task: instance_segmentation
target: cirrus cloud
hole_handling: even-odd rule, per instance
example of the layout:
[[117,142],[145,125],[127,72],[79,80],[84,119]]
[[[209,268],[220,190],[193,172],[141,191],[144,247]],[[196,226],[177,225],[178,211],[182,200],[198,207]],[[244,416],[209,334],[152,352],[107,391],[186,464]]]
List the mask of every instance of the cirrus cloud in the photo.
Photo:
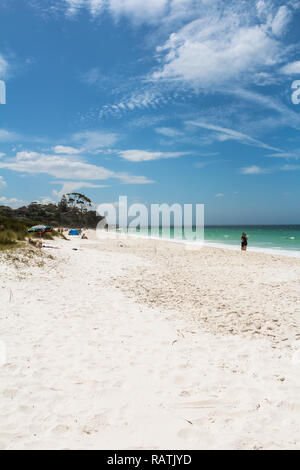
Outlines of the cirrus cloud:
[[21,200],[16,198],[12,198],[0,197],[0,205],[8,206],[15,209],[25,205],[29,203],[28,202],[24,200]]
[[78,143],[82,146],[84,150],[93,151],[98,150],[96,149],[108,147],[114,144],[118,139],[117,134],[108,132],[100,131],[84,131],[73,134],[71,140]]
[[53,148],[53,149],[56,154],[74,155],[79,153],[82,151],[79,149],[77,149],[73,147],[69,146],[58,145]]
[[122,159],[132,162],[138,162],[151,161],[160,159],[173,158],[177,158],[188,154],[188,152],[151,152],[143,150],[127,150],[123,151],[117,152]]
[[0,176],[0,190],[6,187],[7,185],[6,181],[5,181],[1,175]]
[[7,77],[9,69],[9,65],[7,61],[1,53],[0,55],[0,79],[5,79]]
[[[168,4],[173,3],[179,3],[181,0],[153,0],[149,1],[139,0],[66,0],[67,8],[67,15],[72,16],[76,15],[80,10],[85,9],[90,13],[93,18],[105,12],[109,13],[117,20],[122,16],[128,17],[135,22],[156,22],[166,11]],[[192,4],[192,0],[188,0],[188,3]]]
[[62,186],[60,190],[59,191],[55,190],[53,190],[53,194],[56,198],[60,198],[65,194],[70,193],[76,190],[78,190],[82,188],[89,188],[94,189],[105,188],[108,186],[106,185],[99,185],[88,182],[72,181],[56,181],[58,182],[53,182],[53,184],[61,184]]
[[300,74],[300,61],[294,61],[287,64],[280,69],[281,72],[286,75],[299,74]]
[[281,152],[281,150],[275,147],[273,147],[265,143],[253,138],[252,137],[238,131],[220,126],[208,123],[199,120],[197,121],[187,121],[186,124],[192,126],[202,128],[214,132],[216,140],[223,142],[229,140],[234,140],[239,142],[243,144],[257,147],[275,151],[277,152]]
[[13,142],[17,140],[18,139],[18,135],[14,132],[9,131],[4,129],[0,129],[0,142]]
[[273,23],[258,23],[257,18],[248,13],[243,12],[243,16],[239,16],[238,11],[234,9],[233,4],[229,2],[229,7],[223,1],[223,8],[219,2],[219,9],[203,11],[202,16],[181,28],[178,32],[172,33],[167,41],[157,49],[162,65],[152,75],[152,79],[188,82],[199,88],[214,88],[232,80],[246,80],[255,73],[264,71],[283,61],[285,52],[281,42],[277,37],[283,30],[290,17],[287,13],[286,9],[278,11]]
[[241,174],[246,175],[252,175],[265,174],[269,172],[269,170],[264,168],[262,168],[256,165],[252,165],[252,166],[242,168],[240,171]]

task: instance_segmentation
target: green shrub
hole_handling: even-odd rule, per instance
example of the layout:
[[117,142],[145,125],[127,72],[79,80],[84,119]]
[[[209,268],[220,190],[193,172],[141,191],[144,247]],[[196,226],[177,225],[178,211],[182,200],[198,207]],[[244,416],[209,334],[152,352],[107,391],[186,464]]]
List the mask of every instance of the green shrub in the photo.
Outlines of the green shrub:
[[6,239],[10,236],[12,241],[21,240],[25,240],[26,234],[30,224],[27,222],[13,218],[2,216],[0,216],[0,235],[2,240]]
[[32,232],[34,233],[28,233],[28,237],[31,238],[45,240],[53,240],[54,238],[54,232],[49,232],[45,233],[40,236],[40,234],[36,232]]
[[31,224],[27,221],[9,217],[0,216],[0,244],[1,250],[14,247],[18,241],[24,241],[27,235],[27,231]]
[[17,239],[18,241],[18,237],[17,235],[14,231],[10,230],[1,230],[0,233],[0,245],[3,246],[5,245],[10,246],[16,244]]
[[53,231],[52,233],[53,237],[58,237],[63,239],[64,240],[68,240],[63,233],[57,232],[58,231]]
[[41,238],[41,240],[52,240],[57,237],[67,240],[64,235],[56,231],[46,233],[41,236],[37,233],[28,233],[28,230],[31,226],[40,224],[29,220],[13,218],[13,217],[0,216],[0,249],[2,250],[13,247],[19,241],[23,241],[27,238]]

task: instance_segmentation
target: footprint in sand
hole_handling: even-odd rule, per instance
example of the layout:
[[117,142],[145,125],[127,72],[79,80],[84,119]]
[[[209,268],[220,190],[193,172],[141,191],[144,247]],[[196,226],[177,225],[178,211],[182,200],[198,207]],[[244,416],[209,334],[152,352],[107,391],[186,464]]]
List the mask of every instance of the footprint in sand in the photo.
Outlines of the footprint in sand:
[[192,426],[189,428],[184,428],[178,431],[177,436],[178,434],[178,437],[184,440],[191,441],[193,441],[199,438],[199,433],[192,428]]
[[58,425],[54,428],[51,430],[55,433],[63,434],[64,433],[68,432],[70,428],[69,427],[69,426],[61,424]]
[[18,392],[18,390],[16,389],[6,389],[4,390],[3,390],[2,394],[4,398],[14,399],[16,396]]

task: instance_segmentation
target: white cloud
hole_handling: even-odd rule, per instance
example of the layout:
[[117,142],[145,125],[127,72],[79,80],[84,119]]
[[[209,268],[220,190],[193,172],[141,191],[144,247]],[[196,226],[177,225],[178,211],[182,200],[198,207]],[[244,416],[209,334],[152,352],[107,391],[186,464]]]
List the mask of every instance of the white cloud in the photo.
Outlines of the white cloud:
[[263,0],[258,0],[256,3],[256,7],[258,15],[259,18],[263,20],[267,20],[266,19],[269,14],[269,9],[267,3]]
[[295,61],[290,63],[289,63],[282,67],[280,70],[283,74],[289,75],[294,74],[300,74],[300,61]]
[[118,177],[124,184],[151,184],[155,182],[151,180],[150,180],[143,176],[134,176],[127,173],[120,173],[119,172]]
[[17,153],[15,158],[9,158],[0,160],[0,167],[25,174],[47,174],[55,177],[59,179],[66,179],[82,181],[83,180],[106,180],[112,178],[119,179],[122,183],[131,184],[144,184],[153,183],[144,176],[137,176],[126,173],[120,173],[112,171],[103,167],[88,163],[84,160],[80,160],[77,156],[53,155],[44,154],[36,152],[23,151]]
[[17,208],[18,208],[27,204],[27,201],[21,200],[14,198],[9,198],[11,199],[4,197],[0,197],[0,205],[8,206],[14,209]]
[[167,102],[169,98],[164,96],[157,90],[149,88],[136,92],[132,93],[128,96],[124,96],[120,102],[113,104],[104,105],[101,109],[99,113],[100,118],[107,114],[115,114],[113,113],[121,114],[126,111],[132,111],[136,109],[141,109],[154,108],[158,106]]
[[153,0],[149,1],[141,0],[110,0],[110,4],[109,7],[113,15],[118,16],[124,15],[129,16],[135,20],[140,21],[146,19],[150,21],[155,19],[163,14],[167,6],[168,0]]
[[7,185],[6,181],[5,181],[1,175],[0,176],[0,190],[6,187]]
[[161,127],[155,129],[156,132],[164,136],[172,138],[176,138],[184,136],[184,133],[177,129],[165,127]]
[[0,142],[12,142],[18,139],[18,137],[16,133],[9,131],[8,131],[4,129],[0,129]]
[[99,131],[85,131],[74,134],[72,137],[72,141],[80,143],[84,150],[93,151],[102,148],[108,147],[112,145],[117,141],[118,137],[115,133],[111,133]]
[[9,65],[5,58],[4,58],[2,54],[0,54],[0,79],[5,79],[7,76],[9,68]]
[[69,146],[56,145],[53,149],[56,154],[60,154],[71,155],[79,154],[81,151],[82,150]]
[[211,124],[200,121],[188,121],[187,124],[209,130],[215,132],[216,134],[215,136],[217,140],[222,141],[231,140],[235,140],[247,145],[254,146],[270,150],[280,151],[280,149],[275,148],[266,144],[247,135],[243,133],[216,125]]
[[39,174],[48,174],[58,178],[93,179],[107,179],[113,177],[114,173],[102,167],[98,167],[87,163],[60,155],[51,155],[27,151],[22,151],[17,153],[15,158],[3,160],[0,163],[0,167],[5,168],[24,173]]
[[4,157],[6,154],[5,153],[1,153],[0,151],[0,158]]
[[[281,127],[282,125],[298,129],[300,129],[300,114],[291,110],[289,107],[284,105],[278,99],[273,97],[269,95],[265,95],[237,87],[235,89],[225,90],[223,91],[227,91],[238,98],[247,100],[265,108],[271,110],[278,112],[281,116],[273,121],[276,126],[279,124]],[[263,126],[267,119],[263,119]]]
[[284,5],[279,8],[279,9],[272,22],[272,32],[277,36],[279,36],[285,32],[287,27],[290,22],[292,18],[292,14],[288,7]]
[[102,75],[99,68],[98,67],[94,67],[84,74],[82,76],[82,80],[83,82],[88,84],[89,85],[94,85],[99,82],[102,78]]
[[281,170],[286,171],[296,171],[300,170],[300,165],[283,165],[285,166],[281,167]]
[[[154,0],[150,1],[140,0],[103,0],[97,13],[108,12],[117,17],[126,16],[134,21],[157,21],[161,27],[160,36],[168,34],[169,38],[157,48],[158,67],[148,75],[148,88],[141,89],[115,103],[103,106],[97,116],[101,118],[108,114],[121,114],[129,111],[162,105],[175,98],[169,92],[187,84],[195,91],[216,92],[232,92],[254,83],[264,86],[278,83],[284,78],[277,73],[279,68],[290,56],[292,49],[281,37],[291,23],[293,7],[291,3],[279,7],[269,0],[250,3],[242,0],[233,0],[226,2],[222,0],[167,0]],[[99,81],[99,70],[94,67],[86,77],[87,82],[93,83]],[[76,1],[78,8],[87,8],[91,13],[91,1]],[[240,99],[248,99],[246,95],[235,93]],[[74,0],[68,2],[73,5]]]
[[223,193],[219,193],[214,196],[217,198],[223,198],[224,196],[224,194]]
[[201,169],[209,165],[217,163],[220,163],[221,160],[205,160],[207,161],[197,162],[195,165],[196,168]]
[[291,12],[287,6],[281,6],[278,11],[270,1],[259,1],[255,4],[250,6],[247,4],[245,10],[245,3],[241,0],[229,0],[225,4],[224,0],[64,0],[67,10],[67,15],[72,16],[76,15],[82,10],[87,10],[93,18],[94,17],[107,13],[111,15],[117,20],[122,17],[126,17],[130,20],[136,23],[148,22],[149,23],[161,23],[166,27],[177,22],[181,22],[191,20],[191,18],[208,17],[210,13],[216,15],[221,14],[226,4],[228,14],[244,16],[249,24],[249,19],[252,19],[254,13],[257,18],[266,22],[273,33],[280,34],[284,31],[290,19]]
[[87,4],[86,0],[66,0],[67,8],[67,15],[73,16],[74,15],[82,8],[86,6]]
[[53,190],[53,194],[56,198],[60,198],[65,194],[67,194],[73,192],[82,188],[105,188],[108,186],[106,185],[99,185],[87,182],[83,182],[77,181],[79,182],[70,181],[66,181],[68,182],[55,182],[52,184],[62,184],[62,186],[61,190],[57,191],[58,190]]
[[253,81],[256,85],[261,86],[265,86],[278,84],[282,81],[282,77],[278,77],[277,75],[273,75],[272,73],[264,72],[257,72],[253,77]]
[[69,139],[71,142],[75,142],[81,146],[78,148],[73,146],[65,145],[58,145],[52,148],[56,154],[73,155],[79,154],[85,151],[88,152],[95,153],[99,150],[110,146],[114,144],[118,140],[119,136],[115,133],[100,131],[83,131],[73,134]]
[[93,17],[99,15],[105,11],[108,12],[117,19],[122,16],[126,16],[137,22],[146,21],[152,22],[161,17],[166,10],[169,0],[90,0],[66,0],[67,8],[67,14],[71,16],[77,14],[79,10],[84,8],[88,10]]
[[48,196],[43,196],[45,197],[40,197],[39,200],[35,201],[39,204],[55,204],[56,202],[56,201],[52,199],[52,198]]
[[120,157],[125,160],[132,162],[152,161],[154,160],[170,158],[177,158],[182,156],[187,155],[187,152],[152,152],[141,150],[127,150],[119,152]]
[[99,14],[99,13],[102,9],[104,5],[104,0],[89,0],[90,10],[92,16],[95,16]]
[[240,171],[240,173],[246,175],[250,175],[265,174],[269,172],[269,170],[261,168],[261,167],[254,165],[251,166],[242,168]]
[[251,6],[247,11],[244,2],[220,2],[216,1],[210,9],[203,1],[203,11],[199,18],[182,27],[178,32],[171,34],[166,42],[161,47],[157,48],[162,64],[152,76],[153,80],[166,80],[187,82],[198,88],[220,88],[224,83],[234,80],[246,80],[255,73],[261,72],[281,62],[285,54],[285,49],[278,37],[286,27],[291,15],[286,7],[279,9],[275,17],[263,23],[258,23],[258,19]]
[[300,151],[298,150],[294,150],[296,151],[278,152],[273,154],[269,154],[268,157],[281,158],[289,159],[293,159],[297,160],[300,159]]

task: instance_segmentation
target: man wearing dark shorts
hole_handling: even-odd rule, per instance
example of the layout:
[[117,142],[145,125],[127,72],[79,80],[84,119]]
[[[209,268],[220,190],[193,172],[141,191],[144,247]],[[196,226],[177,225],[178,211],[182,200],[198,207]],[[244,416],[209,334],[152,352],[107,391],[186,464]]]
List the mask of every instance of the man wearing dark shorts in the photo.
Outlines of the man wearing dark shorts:
[[247,248],[248,239],[245,233],[243,231],[241,238],[241,250],[246,252]]

